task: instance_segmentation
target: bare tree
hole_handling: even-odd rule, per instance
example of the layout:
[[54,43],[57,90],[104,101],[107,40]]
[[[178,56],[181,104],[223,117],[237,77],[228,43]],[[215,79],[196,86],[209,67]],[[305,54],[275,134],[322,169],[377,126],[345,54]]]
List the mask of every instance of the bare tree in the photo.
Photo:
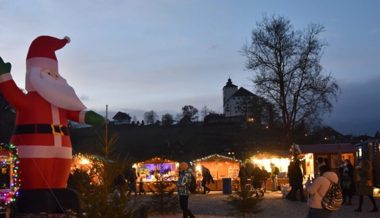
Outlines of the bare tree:
[[151,110],[152,111],[148,111],[144,113],[144,120],[146,124],[146,125],[150,125],[155,123],[158,117],[157,113],[155,111]]
[[172,115],[168,113],[167,113],[163,115],[162,114],[161,122],[163,126],[169,126],[173,124],[174,123],[174,119]]
[[186,106],[182,107],[182,117],[180,121],[181,124],[189,124],[197,120],[198,120],[198,109],[190,105],[184,105]]
[[203,106],[205,107],[202,107],[201,111],[200,111],[203,121],[205,117],[209,114],[211,114],[209,113],[213,111],[209,110],[207,106]]
[[292,140],[292,134],[296,126],[302,123],[306,123],[311,124],[315,121],[319,120],[321,113],[330,112],[332,108],[332,99],[336,99],[339,88],[334,78],[330,75],[323,75],[320,61],[323,49],[327,44],[318,37],[324,30],[323,26],[315,24],[310,24],[306,29],[299,31],[294,29],[289,20],[280,16],[273,16],[269,18],[266,17],[253,29],[250,44],[246,44],[243,49],[243,54],[247,59],[246,68],[255,72],[255,77],[253,80],[258,94],[270,100],[279,112],[282,125],[288,140]]

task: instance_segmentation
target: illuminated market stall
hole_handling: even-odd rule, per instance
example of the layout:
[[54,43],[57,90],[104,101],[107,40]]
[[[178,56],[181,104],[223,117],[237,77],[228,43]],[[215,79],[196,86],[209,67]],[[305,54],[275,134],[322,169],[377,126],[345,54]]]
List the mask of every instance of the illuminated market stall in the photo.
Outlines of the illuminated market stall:
[[271,153],[263,152],[264,153],[259,153],[252,156],[250,159],[253,164],[257,166],[258,166],[261,170],[263,166],[267,172],[271,172],[271,164],[274,164],[274,166],[278,167],[280,172],[280,176],[284,177],[286,175],[290,161],[290,159],[289,155]]
[[101,178],[101,174],[103,170],[104,166],[103,161],[102,159],[95,155],[78,153],[78,154],[73,155],[71,167],[71,174],[73,174],[76,170],[84,172],[89,175],[92,184],[96,185],[102,183]]
[[342,164],[342,160],[348,159],[355,166],[355,149],[353,145],[349,143],[342,143],[340,144],[319,144],[299,145],[300,151],[300,157],[305,161],[304,169],[304,173],[305,177],[314,178],[317,173],[318,173],[316,167],[316,162],[318,158],[322,158],[333,170],[337,171],[338,167]]
[[[279,173],[277,179],[279,187],[280,186],[287,184],[288,184],[289,180],[287,176],[288,168],[289,165],[291,160],[289,154],[281,153],[276,153],[262,152],[254,155],[250,158],[250,162],[255,166],[259,167],[260,169],[264,168],[270,175],[271,171],[271,164],[278,168],[279,169]],[[266,189],[271,190],[272,185],[272,181],[268,175],[268,178],[266,182],[265,181]]]
[[5,214],[4,218],[5,217],[10,217],[11,209],[11,204],[15,202],[20,187],[19,170],[19,163],[18,154],[17,150],[15,146],[11,144],[6,144],[0,143],[0,165],[1,169],[0,174],[0,210],[1,214]]
[[238,175],[240,167],[241,161],[237,159],[230,157],[217,154],[213,154],[208,156],[191,161],[191,164],[195,167],[197,174],[197,178],[198,184],[202,180],[201,167],[203,166],[209,169],[212,176],[215,182],[214,184],[210,184],[209,187],[212,190],[222,190],[222,178],[231,178],[234,184],[238,179]]
[[178,172],[179,162],[177,161],[167,159],[158,157],[153,157],[153,158],[140,162],[134,163],[132,167],[136,169],[137,176],[138,182],[137,181],[138,190],[140,190],[140,185],[143,184],[143,189],[146,191],[155,191],[156,189],[154,184],[159,181],[167,184],[167,189],[173,189],[177,186],[175,182],[178,178]]
[[140,162],[133,164],[133,166],[132,167],[136,169],[136,173],[137,173],[139,177],[142,177],[143,182],[153,182],[159,180],[170,181],[177,180],[178,174],[178,170],[179,162],[172,160],[162,158],[158,157],[153,157],[153,158]]

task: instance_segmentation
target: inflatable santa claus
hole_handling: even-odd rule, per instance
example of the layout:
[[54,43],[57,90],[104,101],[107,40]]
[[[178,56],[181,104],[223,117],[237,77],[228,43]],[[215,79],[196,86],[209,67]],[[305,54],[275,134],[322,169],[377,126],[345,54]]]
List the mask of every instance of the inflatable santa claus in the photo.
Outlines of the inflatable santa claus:
[[[86,107],[82,103],[73,89],[62,76],[59,72],[57,59],[55,52],[65,46],[71,40],[67,37],[60,39],[49,36],[39,36],[31,43],[26,60],[26,83],[25,87],[27,92],[23,92],[15,83],[10,73],[11,69],[11,63],[5,63],[0,57],[0,92],[12,106],[16,111],[16,127],[10,142],[17,146],[20,160],[20,168],[21,186],[20,197],[22,203],[28,204],[29,198],[41,198],[46,199],[47,193],[51,193],[58,192],[55,195],[65,192],[70,170],[72,155],[72,147],[69,134],[68,124],[68,120],[94,125],[102,125],[104,122],[104,118],[92,111],[85,111]],[[58,196],[52,196],[54,199]]]

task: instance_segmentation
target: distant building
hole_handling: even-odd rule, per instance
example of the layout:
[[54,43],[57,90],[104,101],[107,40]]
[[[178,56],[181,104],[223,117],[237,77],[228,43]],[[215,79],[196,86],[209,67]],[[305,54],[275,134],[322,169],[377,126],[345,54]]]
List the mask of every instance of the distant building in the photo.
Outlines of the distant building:
[[241,116],[248,117],[249,115],[249,104],[247,104],[247,103],[252,101],[255,96],[254,94],[242,87],[238,88],[239,87],[233,84],[231,79],[229,78],[226,84],[223,88],[223,103],[224,115],[227,117],[232,117]]
[[115,116],[113,118],[114,122],[112,123],[116,125],[125,124],[130,124],[131,122],[131,118],[129,114],[122,112],[117,112]]
[[223,88],[223,102],[224,116],[227,118],[232,119],[230,118],[237,119],[250,123],[254,123],[267,126],[272,126],[275,114],[273,105],[264,98],[258,96],[254,94],[246,89],[242,87],[238,88],[239,87],[233,84],[231,78],[229,78],[226,84]]

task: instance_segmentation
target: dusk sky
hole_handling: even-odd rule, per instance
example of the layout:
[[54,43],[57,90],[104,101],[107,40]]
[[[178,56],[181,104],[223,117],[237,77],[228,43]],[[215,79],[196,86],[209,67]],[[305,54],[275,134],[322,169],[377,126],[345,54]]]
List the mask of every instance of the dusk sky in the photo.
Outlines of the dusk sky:
[[45,0],[0,0],[0,56],[6,61],[12,63],[12,76],[20,88],[25,88],[25,59],[31,41],[39,35],[49,35],[61,38],[68,35],[72,42],[56,53],[59,61],[60,73],[74,88],[88,108],[100,112],[104,111],[106,103],[111,111],[121,111],[140,116],[142,111],[153,110],[158,112],[169,111],[174,115],[181,111],[182,106],[190,104],[200,109],[204,106],[219,113],[223,113],[222,100],[222,88],[230,76],[235,85],[242,86],[255,93],[252,82],[253,72],[244,69],[245,58],[240,52],[244,44],[250,41],[251,31],[264,16],[279,15],[288,18],[296,29],[302,29],[312,22],[325,26],[325,31],[320,37],[329,44],[323,51],[322,63],[325,74],[331,73],[337,80],[341,90],[332,114],[326,117],[325,122],[345,134],[366,134],[373,135],[380,127],[380,0],[357,1],[351,0],[330,1],[280,0],[243,1],[237,0],[150,0],[123,1],[119,0],[67,0],[63,1]]

